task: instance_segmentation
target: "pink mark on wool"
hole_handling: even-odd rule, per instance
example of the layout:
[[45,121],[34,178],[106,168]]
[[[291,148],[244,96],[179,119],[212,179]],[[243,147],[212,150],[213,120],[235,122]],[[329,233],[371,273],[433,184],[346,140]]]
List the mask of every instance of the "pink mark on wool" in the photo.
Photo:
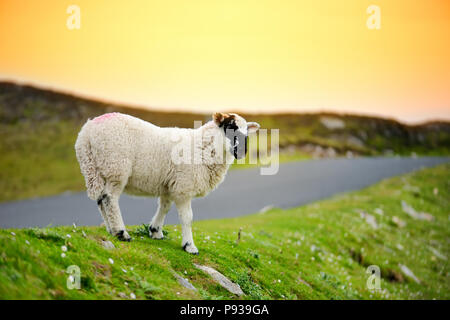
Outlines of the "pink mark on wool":
[[117,116],[120,113],[115,112],[114,113],[110,113],[104,114],[93,119],[93,120],[95,123],[99,123],[104,121],[110,118]]

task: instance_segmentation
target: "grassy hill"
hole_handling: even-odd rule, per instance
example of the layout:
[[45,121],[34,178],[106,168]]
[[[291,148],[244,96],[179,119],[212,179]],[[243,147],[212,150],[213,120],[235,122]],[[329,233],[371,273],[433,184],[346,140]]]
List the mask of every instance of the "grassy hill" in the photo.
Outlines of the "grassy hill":
[[[450,254],[448,243],[450,236],[449,216],[450,164],[433,168],[386,180],[360,191],[339,195],[331,199],[288,210],[276,209],[240,218],[194,222],[194,238],[200,251],[200,256],[189,255],[180,248],[180,226],[166,226],[166,240],[151,240],[143,226],[129,226],[134,241],[128,243],[120,242],[109,236],[103,227],[62,227],[38,229],[0,230],[0,299],[158,299],[237,299],[238,297],[225,290],[204,273],[195,267],[194,263],[213,267],[239,285],[244,293],[244,299],[450,299],[450,290],[448,258]],[[66,268],[76,264],[81,270],[81,290],[70,290],[66,287],[67,275]],[[380,290],[369,290],[367,286],[367,267],[376,264],[381,270]],[[194,291],[180,285],[173,272],[185,278],[198,290]],[[106,249],[101,244],[103,240],[112,240],[116,249]],[[239,243],[236,235],[242,230]]]
[[[0,151],[2,155],[0,159],[0,201],[14,200],[37,196],[45,196],[63,192],[84,190],[84,183],[75,158],[74,145],[78,131],[86,120],[106,112],[118,111],[130,114],[162,126],[192,127],[195,120],[209,121],[210,114],[152,111],[96,101],[57,92],[0,81]],[[405,125],[393,120],[349,115],[325,114],[310,114],[242,115],[248,119],[259,122],[266,129],[280,129],[281,160],[294,160],[307,157],[330,157],[339,156],[396,154],[409,155],[413,152],[420,155],[450,154],[450,123],[438,122],[414,126]]]

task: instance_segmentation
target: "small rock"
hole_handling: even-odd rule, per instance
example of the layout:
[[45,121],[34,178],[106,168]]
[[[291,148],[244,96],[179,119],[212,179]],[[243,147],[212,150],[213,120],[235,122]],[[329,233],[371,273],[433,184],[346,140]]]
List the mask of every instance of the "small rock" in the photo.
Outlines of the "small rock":
[[268,205],[264,207],[258,212],[260,213],[264,213],[274,208],[274,206],[272,205]]
[[404,201],[402,201],[401,204],[402,206],[402,210],[414,219],[419,220],[424,220],[429,221],[433,220],[434,217],[430,214],[422,212],[417,212],[414,208],[409,205]]
[[378,229],[378,225],[376,221],[375,217],[363,211],[358,212],[360,213],[361,218],[363,218],[366,222],[367,223],[374,229]]
[[299,282],[311,288],[311,285],[307,282],[304,280],[299,276],[297,279]]
[[234,283],[222,274],[216,270],[210,267],[201,265],[194,264],[195,267],[209,274],[213,279],[230,292],[239,296],[244,295],[244,292],[243,292],[238,284]]
[[197,291],[197,289],[186,279],[177,274],[176,272],[172,271],[172,273],[177,280],[178,280],[179,284],[188,289],[191,290]]
[[376,208],[374,211],[375,213],[381,216],[383,216],[384,212],[383,209],[380,208]]
[[345,122],[342,120],[338,118],[325,116],[321,116],[320,119],[321,124],[330,130],[341,129],[345,127]]
[[126,294],[122,292],[119,292],[118,294],[120,298],[124,299],[128,298]]
[[445,260],[447,260],[447,257],[439,252],[439,251],[434,248],[430,246],[428,247],[431,252],[437,257],[440,259]]
[[408,277],[412,278],[416,283],[420,284],[420,281],[414,274],[407,266],[403,265],[399,264],[401,265],[399,265],[402,272]]
[[396,216],[393,216],[392,219],[393,223],[397,225],[398,227],[402,228],[406,226],[406,223]]
[[107,241],[102,240],[102,242],[101,243],[104,248],[109,250],[111,249],[115,249],[115,245],[110,241],[109,240]]

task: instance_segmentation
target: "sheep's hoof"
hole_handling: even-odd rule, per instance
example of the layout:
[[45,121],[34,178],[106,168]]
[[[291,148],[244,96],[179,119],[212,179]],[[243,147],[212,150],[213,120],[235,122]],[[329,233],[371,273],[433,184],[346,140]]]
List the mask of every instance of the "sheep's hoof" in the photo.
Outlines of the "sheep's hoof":
[[183,250],[187,252],[195,255],[199,255],[199,251],[198,250],[195,246],[196,245],[193,245],[188,242],[184,244],[182,248],[183,248]]
[[164,239],[164,236],[162,230],[158,227],[149,226],[149,236],[153,239],[160,240]]
[[131,240],[131,236],[127,233],[128,232],[124,230],[120,230],[116,235],[117,238],[121,241],[125,241],[130,242]]

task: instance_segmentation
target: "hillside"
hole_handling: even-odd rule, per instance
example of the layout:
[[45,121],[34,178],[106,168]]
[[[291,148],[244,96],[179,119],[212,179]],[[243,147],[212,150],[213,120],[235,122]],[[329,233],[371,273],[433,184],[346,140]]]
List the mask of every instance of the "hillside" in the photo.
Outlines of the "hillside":
[[[238,218],[195,222],[193,228],[194,239],[200,251],[198,256],[189,255],[180,248],[180,226],[165,226],[165,240],[151,240],[143,226],[128,226],[133,242],[121,242],[108,235],[104,228],[71,226],[39,229],[0,230],[0,299],[450,299],[450,284],[448,280],[449,234],[449,193],[450,165],[446,164],[433,168],[385,180],[364,190],[336,196],[331,199],[296,208],[285,210],[274,208],[265,212]],[[239,297],[222,288],[208,275],[196,268],[194,263],[214,268],[240,286],[244,294]],[[80,267],[80,290],[67,288],[67,268],[72,265]],[[370,274],[367,270],[372,265],[378,266],[380,271],[380,288],[370,290],[367,285]],[[105,247],[104,241],[111,241],[115,247]],[[194,287],[187,288],[186,280]]]
[[[88,119],[104,113],[116,111],[130,114],[162,126],[192,127],[195,120],[209,121],[211,115],[180,112],[165,112],[135,108],[86,99],[63,93],[5,82],[0,82],[0,151],[2,155],[0,162],[0,201],[4,201],[56,194],[61,192],[82,190],[84,185],[76,160],[73,147],[80,127]],[[414,126],[409,126],[393,120],[358,116],[318,113],[320,114],[300,114],[242,115],[248,119],[259,122],[264,129],[280,129],[280,144],[281,160],[296,160],[307,157],[325,157],[371,155],[410,155],[414,153],[418,155],[450,155],[450,123],[438,122]]]

